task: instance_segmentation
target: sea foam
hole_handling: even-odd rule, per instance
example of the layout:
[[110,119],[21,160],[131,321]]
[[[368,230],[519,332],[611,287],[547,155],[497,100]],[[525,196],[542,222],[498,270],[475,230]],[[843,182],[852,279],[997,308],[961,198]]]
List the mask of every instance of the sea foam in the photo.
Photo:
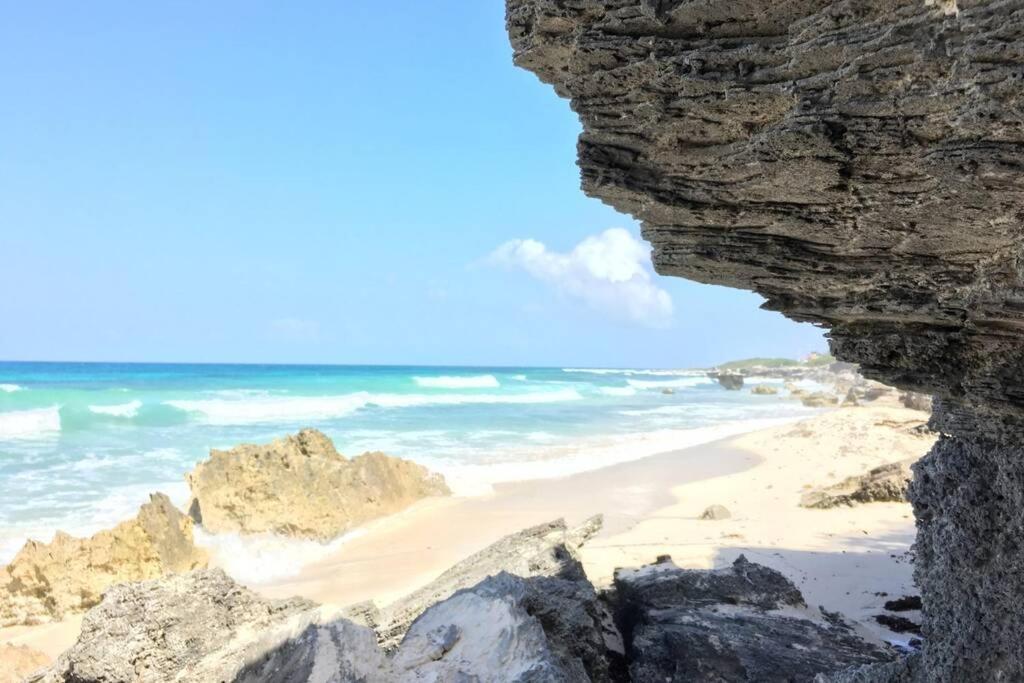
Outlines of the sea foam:
[[11,393],[24,390],[24,388],[16,384],[4,383],[0,383],[0,392]]
[[628,387],[599,387],[599,393],[609,396],[617,396],[622,397],[635,395],[637,392],[634,387],[626,386]]
[[142,401],[135,400],[127,403],[114,405],[90,405],[89,410],[95,414],[106,415],[115,417],[130,418],[135,417],[142,406]]
[[59,434],[61,427],[59,405],[45,408],[0,413],[0,439],[29,439],[50,438]]
[[536,404],[579,400],[583,397],[573,389],[542,391],[524,393],[494,394],[378,394],[363,392],[334,396],[309,397],[279,396],[238,400],[211,399],[205,400],[166,400],[166,405],[200,416],[205,423],[215,425],[231,425],[328,420],[346,416],[366,407],[395,408],[473,404]]
[[492,374],[475,376],[417,376],[412,378],[419,387],[430,388],[453,389],[488,388],[498,388],[501,384]]
[[714,381],[706,376],[686,376],[678,379],[668,380],[637,380],[631,379],[627,380],[627,384],[634,388],[643,389],[684,388],[710,384]]

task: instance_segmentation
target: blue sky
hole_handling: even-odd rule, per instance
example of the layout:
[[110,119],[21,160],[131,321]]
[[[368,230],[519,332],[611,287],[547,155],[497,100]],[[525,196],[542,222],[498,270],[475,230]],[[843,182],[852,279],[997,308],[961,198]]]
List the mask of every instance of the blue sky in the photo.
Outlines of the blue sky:
[[5,3],[0,18],[0,351],[2,359],[662,366],[702,365],[748,355],[796,355],[825,348],[820,330],[759,310],[756,295],[654,276],[636,253],[636,222],[581,194],[574,159],[578,123],[567,104],[529,73],[513,68],[499,1],[409,0],[392,2],[216,3]]

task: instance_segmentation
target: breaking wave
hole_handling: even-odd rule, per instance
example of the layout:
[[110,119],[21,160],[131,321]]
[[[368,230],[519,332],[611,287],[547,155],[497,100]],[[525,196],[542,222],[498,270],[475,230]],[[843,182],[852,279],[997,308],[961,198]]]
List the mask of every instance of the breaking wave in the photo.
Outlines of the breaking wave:
[[714,382],[705,375],[701,376],[689,376],[671,380],[638,380],[630,379],[626,382],[632,387],[638,389],[686,388],[709,384]]
[[529,404],[552,403],[579,400],[583,397],[573,389],[513,394],[377,394],[362,392],[336,396],[308,397],[281,396],[238,400],[213,399],[205,400],[166,400],[165,405],[200,416],[205,423],[215,425],[231,425],[326,420],[343,417],[367,407],[394,408],[474,404]]
[[437,376],[433,377],[417,376],[412,379],[419,386],[425,388],[458,389],[489,388],[498,388],[501,384],[492,374],[475,376]]
[[139,410],[143,405],[141,401],[135,400],[128,403],[113,405],[92,405],[88,406],[89,411],[95,414],[126,418],[132,418],[136,416]]
[[33,439],[50,438],[59,434],[61,427],[60,409],[58,405],[46,408],[0,413],[0,439]]
[[24,388],[16,384],[4,383],[0,383],[0,392],[11,393],[24,390]]
[[599,393],[609,396],[618,396],[622,397],[635,395],[637,392],[634,387],[626,386],[628,387],[599,387]]

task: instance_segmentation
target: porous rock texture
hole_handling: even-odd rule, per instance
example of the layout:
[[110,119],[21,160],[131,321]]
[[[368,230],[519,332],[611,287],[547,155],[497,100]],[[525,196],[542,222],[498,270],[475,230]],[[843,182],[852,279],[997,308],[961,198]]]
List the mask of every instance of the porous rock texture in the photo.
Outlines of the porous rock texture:
[[415,463],[375,452],[348,459],[338,453],[330,439],[318,430],[308,429],[265,445],[241,445],[226,451],[212,450],[210,458],[186,476],[193,496],[188,510],[196,522],[212,533],[238,532],[245,533],[271,532],[282,535],[327,541],[364,522],[399,511],[426,497],[450,493],[442,477]]
[[193,543],[192,520],[175,508],[165,494],[151,495],[150,502],[141,507],[136,517],[86,539],[75,538],[59,531],[50,544],[29,540],[8,566],[0,568],[0,626],[43,623],[59,620],[68,614],[86,610],[99,603],[104,591],[115,584],[154,578],[174,573],[186,572],[207,565],[207,554]]
[[731,567],[713,571],[680,570],[667,558],[643,568],[617,571],[615,577],[616,620],[624,637],[630,674],[635,683],[662,681],[714,681],[736,683],[811,682],[820,673],[840,671],[855,665],[891,661],[891,653],[858,637],[837,615],[807,609],[800,591],[786,578],[772,569],[752,563],[740,556]]
[[918,463],[911,491],[918,527],[915,573],[924,598],[924,653],[912,676],[925,681],[1024,680],[1024,611],[1005,608],[1024,597],[1024,457],[1024,281],[1022,218],[1024,179],[1024,0],[789,0],[507,0],[507,22],[516,61],[570,100],[584,127],[577,149],[584,191],[640,219],[659,273],[756,291],[766,298],[765,307],[830,328],[832,353],[881,382],[936,396],[931,426],[941,435],[933,451]]
[[801,507],[824,509],[873,502],[905,502],[909,485],[913,478],[912,461],[902,461],[883,465],[872,469],[864,474],[849,477],[836,484],[819,489],[813,490],[801,495]]

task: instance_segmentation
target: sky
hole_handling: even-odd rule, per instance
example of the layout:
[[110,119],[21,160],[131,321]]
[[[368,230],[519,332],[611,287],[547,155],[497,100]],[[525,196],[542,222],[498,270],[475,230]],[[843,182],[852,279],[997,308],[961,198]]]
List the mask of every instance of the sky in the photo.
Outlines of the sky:
[[687,367],[750,356],[796,356],[826,349],[821,330],[758,309],[760,296],[654,275],[635,221],[582,194],[574,157],[579,124],[566,103],[528,72],[513,68],[500,0],[418,0],[279,3],[226,2],[120,3],[3,2],[0,11],[0,360],[55,360]]

